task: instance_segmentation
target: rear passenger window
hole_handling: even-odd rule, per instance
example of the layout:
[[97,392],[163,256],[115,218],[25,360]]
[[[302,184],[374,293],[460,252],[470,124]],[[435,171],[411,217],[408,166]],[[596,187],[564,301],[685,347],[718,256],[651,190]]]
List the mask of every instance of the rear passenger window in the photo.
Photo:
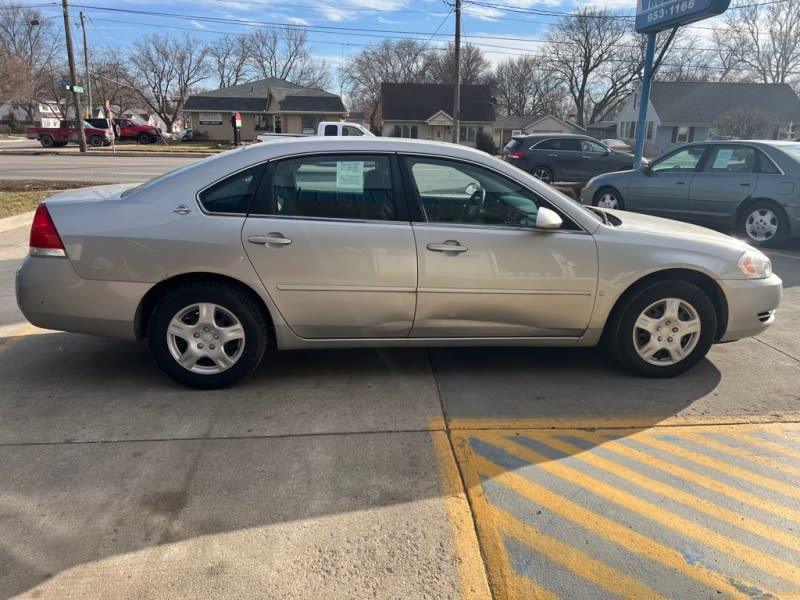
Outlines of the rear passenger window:
[[247,214],[252,200],[254,196],[264,169],[262,164],[237,173],[221,181],[202,191],[199,195],[199,201],[204,210],[211,213],[238,214]]
[[291,217],[362,220],[394,220],[396,213],[391,177],[390,162],[388,156],[364,155],[334,156],[326,155],[296,158],[277,162],[272,173],[271,183],[273,203],[272,214]]

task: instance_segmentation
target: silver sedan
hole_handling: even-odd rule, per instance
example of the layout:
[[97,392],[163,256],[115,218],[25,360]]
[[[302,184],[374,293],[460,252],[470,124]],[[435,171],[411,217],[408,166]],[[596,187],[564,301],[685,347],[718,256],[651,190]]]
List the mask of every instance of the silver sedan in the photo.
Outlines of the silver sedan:
[[607,208],[618,208],[682,220],[733,232],[756,245],[778,245],[790,236],[800,236],[800,143],[784,141],[709,141],[690,144],[677,149],[638,170],[599,175],[588,182],[581,195],[582,203]]
[[735,239],[699,227],[636,214],[584,207],[516,168],[479,151],[451,144],[379,138],[308,138],[253,145],[208,158],[138,186],[105,186],[60,193],[38,207],[30,235],[30,253],[16,273],[17,302],[31,323],[44,328],[132,339],[147,339],[158,366],[177,381],[200,389],[227,386],[240,381],[260,364],[269,345],[280,349],[382,346],[592,346],[603,343],[624,367],[645,376],[668,377],[684,372],[704,358],[712,344],[759,334],[773,323],[783,287],[765,254]]

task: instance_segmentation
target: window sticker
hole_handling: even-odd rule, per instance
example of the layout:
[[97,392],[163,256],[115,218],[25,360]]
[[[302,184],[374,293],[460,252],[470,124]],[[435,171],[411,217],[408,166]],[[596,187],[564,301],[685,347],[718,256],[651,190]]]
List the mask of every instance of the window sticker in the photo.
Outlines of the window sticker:
[[363,181],[364,161],[337,161],[336,182],[337,188],[344,189],[359,190],[363,190]]
[[731,161],[733,154],[733,149],[720,149],[717,154],[714,163],[712,167],[714,169],[726,169]]

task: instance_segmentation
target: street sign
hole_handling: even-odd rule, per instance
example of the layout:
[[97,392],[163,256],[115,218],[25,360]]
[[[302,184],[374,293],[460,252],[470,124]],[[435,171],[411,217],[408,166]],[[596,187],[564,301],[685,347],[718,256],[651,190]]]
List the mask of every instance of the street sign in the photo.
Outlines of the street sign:
[[635,28],[638,33],[650,33],[669,29],[721,14],[727,10],[731,0],[637,0],[637,10],[635,24]]
[[81,86],[73,86],[72,89],[74,92],[79,93],[84,93],[84,88]]

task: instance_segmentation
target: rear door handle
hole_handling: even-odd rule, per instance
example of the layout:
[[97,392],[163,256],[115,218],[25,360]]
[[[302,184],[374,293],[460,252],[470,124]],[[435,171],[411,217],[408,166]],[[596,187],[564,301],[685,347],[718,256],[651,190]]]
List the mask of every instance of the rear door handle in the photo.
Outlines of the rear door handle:
[[288,245],[292,243],[292,240],[284,237],[281,233],[274,232],[266,235],[256,235],[248,237],[248,242],[256,244],[267,245]]
[[427,249],[432,251],[439,252],[449,252],[460,253],[465,252],[469,249],[465,246],[461,245],[456,241],[452,240],[449,240],[444,243],[431,243],[427,244]]
[[749,182],[742,182],[741,181],[740,186],[747,187],[751,186]]

